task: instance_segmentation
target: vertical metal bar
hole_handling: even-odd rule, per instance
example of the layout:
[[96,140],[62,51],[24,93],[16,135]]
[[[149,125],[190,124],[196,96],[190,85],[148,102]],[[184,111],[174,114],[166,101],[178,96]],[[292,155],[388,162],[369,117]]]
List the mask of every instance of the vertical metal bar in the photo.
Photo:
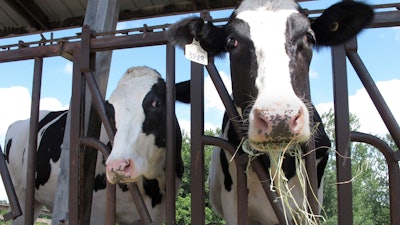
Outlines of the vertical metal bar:
[[336,151],[339,153],[336,155],[337,177],[338,217],[340,225],[352,225],[352,202],[351,165],[350,138],[349,115],[348,88],[347,82],[346,59],[346,54],[344,45],[340,45],[332,47],[333,78],[334,94],[335,127],[336,141]]
[[43,58],[36,57],[34,64],[34,70],[32,92],[32,99],[30,121],[29,138],[28,155],[26,184],[25,209],[25,224],[34,224],[34,209],[35,191],[36,169],[37,147],[37,140],[38,128],[40,95],[41,87],[42,76]]
[[106,200],[107,204],[106,209],[106,225],[115,225],[116,223],[116,186],[115,184],[111,184],[107,179],[106,184]]
[[72,93],[70,111],[71,118],[70,141],[70,150],[69,183],[69,195],[68,199],[69,203],[69,215],[68,213],[69,224],[80,225],[79,214],[79,195],[80,197],[79,188],[79,153],[80,149],[79,144],[79,139],[81,131],[80,127],[81,121],[81,101],[83,90],[83,78],[81,74],[80,61],[80,49],[74,52],[73,80],[72,85]]
[[204,67],[198,63],[191,62],[191,214],[191,225],[205,225],[205,209],[204,167],[204,146],[202,142],[202,138],[204,135],[204,115],[203,111],[204,107]]
[[[249,156],[245,155],[238,156],[245,159],[241,161],[243,162],[236,163],[237,171],[237,181],[235,185],[237,185],[237,216],[237,220],[238,224],[245,225],[249,224],[248,223],[248,188],[246,170],[246,166],[248,161],[248,157]],[[234,160],[238,161],[238,158]]]
[[176,224],[176,204],[175,206],[176,193],[175,189],[176,185],[175,179],[176,175],[176,140],[175,97],[175,47],[168,43],[166,46],[166,113],[166,178],[167,176],[166,185],[166,225],[172,225]]
[[311,215],[315,215],[319,214],[319,207],[317,199],[318,195],[318,189],[317,174],[316,155],[315,146],[315,142],[312,141],[308,143],[308,150],[307,154],[305,158],[307,174],[308,175],[309,183],[306,183],[307,189],[307,197],[310,208],[310,211]]

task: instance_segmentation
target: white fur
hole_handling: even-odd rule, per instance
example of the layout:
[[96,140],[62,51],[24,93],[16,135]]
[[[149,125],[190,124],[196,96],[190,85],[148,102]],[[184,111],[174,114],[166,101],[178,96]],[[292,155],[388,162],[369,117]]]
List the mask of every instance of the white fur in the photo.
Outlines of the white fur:
[[293,89],[291,82],[289,63],[290,59],[285,50],[286,36],[286,24],[287,20],[292,14],[297,13],[297,5],[294,1],[284,0],[280,1],[260,0],[255,1],[244,1],[237,10],[237,18],[247,22],[250,27],[250,37],[255,47],[258,69],[257,73],[256,86],[259,92],[249,118],[249,138],[255,141],[262,141],[262,136],[256,137],[258,132],[253,123],[254,118],[252,114],[254,109],[274,109],[277,114],[284,115],[288,108],[285,106],[290,106],[296,113],[301,109],[305,114],[304,116],[305,120],[300,132],[302,134],[301,139],[305,140],[309,138],[310,134],[308,118],[308,111],[306,106],[296,95]]
[[165,152],[154,145],[155,141],[154,135],[145,135],[142,131],[142,125],[145,119],[145,116],[142,105],[142,101],[153,85],[161,78],[159,74],[147,67],[135,67],[128,70],[120,81],[116,89],[110,97],[109,102],[114,106],[117,131],[114,139],[114,143],[112,152],[108,158],[106,164],[117,159],[134,159],[135,172],[130,181],[134,181],[139,177],[143,175],[150,179],[160,175],[153,172],[157,171],[163,171],[162,166],[165,159]]

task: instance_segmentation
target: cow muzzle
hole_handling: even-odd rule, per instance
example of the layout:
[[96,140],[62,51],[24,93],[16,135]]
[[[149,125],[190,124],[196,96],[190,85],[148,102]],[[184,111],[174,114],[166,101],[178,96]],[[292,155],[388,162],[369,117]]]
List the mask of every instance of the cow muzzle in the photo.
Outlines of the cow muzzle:
[[276,104],[275,107],[270,107],[262,108],[254,107],[249,116],[249,126],[248,137],[251,142],[258,143],[281,143],[300,142],[304,142],[308,140],[310,136],[309,119],[308,109],[303,105],[299,105],[295,108],[289,104]]
[[135,166],[132,159],[118,159],[118,160],[114,160],[106,163],[106,175],[109,182],[114,184],[121,183],[127,183],[135,181],[136,177],[135,172]]

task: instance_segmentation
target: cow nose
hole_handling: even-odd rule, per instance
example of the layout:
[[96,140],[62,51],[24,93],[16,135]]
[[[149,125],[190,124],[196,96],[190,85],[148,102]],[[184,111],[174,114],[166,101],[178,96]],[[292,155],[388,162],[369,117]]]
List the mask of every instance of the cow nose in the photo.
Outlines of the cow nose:
[[118,160],[114,160],[106,163],[106,174],[108,181],[114,184],[128,182],[126,181],[130,180],[133,175],[134,169],[134,165],[132,160],[128,159],[122,159]]
[[254,128],[258,131],[256,132],[259,136],[258,140],[265,141],[275,141],[273,142],[287,141],[297,136],[302,132],[305,125],[305,120],[306,120],[304,111],[302,108],[296,109],[292,109],[289,108],[285,109],[254,109],[253,112],[254,124]]

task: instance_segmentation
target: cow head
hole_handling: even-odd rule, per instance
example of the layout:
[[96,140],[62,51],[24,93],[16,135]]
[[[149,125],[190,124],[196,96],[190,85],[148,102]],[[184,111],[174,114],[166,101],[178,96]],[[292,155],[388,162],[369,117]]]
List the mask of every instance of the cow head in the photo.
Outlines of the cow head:
[[183,47],[196,39],[209,56],[218,56],[228,51],[230,58],[233,98],[235,104],[245,123],[249,140],[254,143],[275,142],[282,142],[286,143],[291,140],[302,142],[309,140],[311,131],[310,118],[313,114],[309,112],[310,101],[305,99],[309,94],[308,73],[314,47],[335,45],[345,42],[356,35],[371,22],[373,15],[373,10],[365,4],[353,2],[343,2],[336,4],[325,10],[323,14],[315,20],[311,20],[304,15],[296,2],[289,0],[243,0],[233,12],[227,24],[221,26],[217,26],[200,18],[187,18],[171,26],[168,31],[168,37],[171,43]]
[[[106,162],[106,171],[107,179],[112,183],[124,183],[136,181],[140,176],[144,176],[148,179],[153,179],[164,172],[166,149],[166,84],[158,72],[147,67],[134,67],[127,70],[109,99],[107,108],[114,114],[116,132],[112,151]],[[179,125],[175,117],[176,123],[176,132],[177,176],[182,178],[183,170],[182,160],[180,155],[182,138]],[[176,99],[182,102],[189,103],[190,99],[190,82],[186,81],[176,85]]]

